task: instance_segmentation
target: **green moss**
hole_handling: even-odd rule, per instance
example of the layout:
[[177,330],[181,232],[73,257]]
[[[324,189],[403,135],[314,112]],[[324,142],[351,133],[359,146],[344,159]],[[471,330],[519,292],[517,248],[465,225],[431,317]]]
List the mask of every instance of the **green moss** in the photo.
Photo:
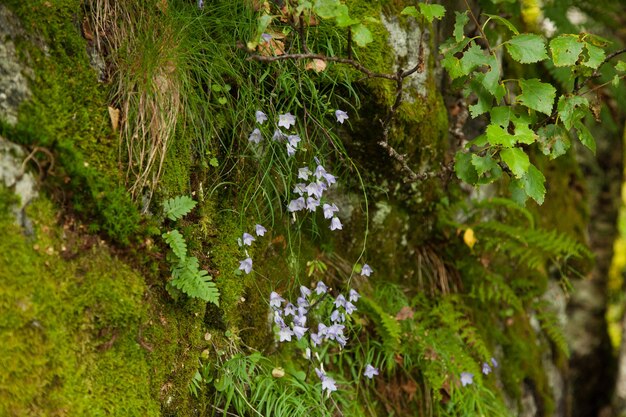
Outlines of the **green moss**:
[[149,388],[150,375],[145,351],[137,342],[138,328],[146,313],[142,301],[145,286],[140,275],[109,254],[106,246],[101,246],[98,239],[79,240],[75,233],[55,227],[54,207],[47,200],[39,200],[29,207],[28,214],[32,216],[36,235],[34,239],[27,239],[18,227],[4,216],[0,222],[6,234],[0,246],[0,268],[3,284],[0,290],[0,328],[2,343],[0,347],[0,366],[5,370],[0,378],[0,415],[114,415],[147,416],[159,414],[159,403]]
[[94,222],[93,230],[103,231],[107,236],[120,243],[128,243],[131,236],[136,233],[139,218],[135,207],[121,185],[122,175],[118,166],[118,141],[110,126],[107,113],[107,87],[98,81],[96,72],[90,67],[86,41],[82,37],[77,22],[82,20],[82,2],[78,0],[22,2],[10,1],[9,5],[15,12],[29,35],[16,40],[23,63],[32,70],[31,84],[32,98],[20,106],[18,124],[14,128],[3,123],[0,132],[10,140],[24,145],[44,147],[52,152],[54,160],[48,160],[51,176],[46,184],[54,190],[69,187],[75,211]]

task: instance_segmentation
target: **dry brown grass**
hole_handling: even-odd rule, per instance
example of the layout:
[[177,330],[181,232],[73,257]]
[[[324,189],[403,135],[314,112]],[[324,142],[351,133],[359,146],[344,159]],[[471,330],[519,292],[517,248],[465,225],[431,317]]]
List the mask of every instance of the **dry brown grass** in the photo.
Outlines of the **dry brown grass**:
[[98,49],[107,59],[113,85],[112,104],[121,110],[119,135],[120,165],[126,167],[126,185],[134,199],[144,196],[150,199],[162,174],[163,166],[167,151],[175,133],[177,120],[182,108],[180,84],[176,66],[178,50],[175,34],[171,27],[164,23],[167,12],[167,3],[162,1],[155,2],[143,1],[90,0],[88,7]]

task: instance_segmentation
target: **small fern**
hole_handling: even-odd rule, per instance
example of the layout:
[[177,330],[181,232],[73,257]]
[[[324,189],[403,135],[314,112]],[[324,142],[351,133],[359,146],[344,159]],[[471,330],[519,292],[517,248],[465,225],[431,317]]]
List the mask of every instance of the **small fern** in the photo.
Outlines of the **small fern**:
[[[178,230],[174,229],[161,235],[171,249],[174,256],[168,258],[171,263],[172,280],[170,281],[170,285],[192,298],[199,298],[205,301],[219,306],[219,299],[220,293],[208,272],[204,270],[200,269],[198,258],[187,256],[187,245],[183,235]],[[165,215],[172,220],[178,220],[191,211],[197,203],[189,197],[185,196],[181,196],[168,200],[163,204]]]
[[197,202],[187,196],[180,196],[166,200],[163,204],[164,213],[169,219],[174,221],[179,219],[188,214],[197,204]]
[[382,339],[387,368],[390,369],[394,366],[394,356],[399,351],[400,339],[402,329],[396,318],[386,313],[380,305],[371,298],[363,296],[360,300],[362,310],[372,318],[376,325],[376,331]]
[[194,257],[188,257],[179,261],[180,262],[172,268],[172,276],[171,285],[180,290],[188,296],[201,299],[219,306],[219,292],[207,271],[200,269],[198,259]]
[[187,256],[187,248],[186,243],[183,236],[178,230],[175,229],[163,234],[162,237],[170,247],[175,255],[181,260],[184,260]]

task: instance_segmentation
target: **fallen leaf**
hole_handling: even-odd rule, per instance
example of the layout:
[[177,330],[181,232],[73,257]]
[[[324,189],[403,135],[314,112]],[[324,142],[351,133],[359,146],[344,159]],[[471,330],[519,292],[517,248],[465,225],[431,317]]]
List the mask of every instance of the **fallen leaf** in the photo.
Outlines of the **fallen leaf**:
[[281,40],[277,40],[273,38],[268,42],[264,42],[260,43],[257,47],[260,55],[265,56],[278,56],[284,54],[284,44]]
[[466,244],[471,250],[477,241],[475,237],[474,232],[471,228],[467,228],[469,229],[466,229],[463,235],[463,239],[465,244]]
[[396,318],[398,320],[404,320],[415,317],[414,316],[414,312],[409,306],[405,306],[401,308],[401,310],[397,313]]
[[279,367],[272,369],[272,376],[275,378],[280,378],[284,377],[285,373],[284,369],[280,367]]
[[408,394],[408,401],[412,401],[417,391],[417,386],[416,382],[412,380],[408,380],[405,384],[401,385],[402,390],[406,393]]
[[119,126],[120,110],[116,108],[109,106],[108,109],[109,114],[111,121],[111,125],[114,132],[116,132],[117,131]]
[[83,20],[82,25],[83,36],[86,40],[90,41],[94,41],[94,36],[91,30],[87,17],[86,16]]
[[316,72],[320,72],[325,70],[327,65],[325,61],[320,59],[313,59],[313,60],[307,63],[305,67],[306,70],[313,70]]

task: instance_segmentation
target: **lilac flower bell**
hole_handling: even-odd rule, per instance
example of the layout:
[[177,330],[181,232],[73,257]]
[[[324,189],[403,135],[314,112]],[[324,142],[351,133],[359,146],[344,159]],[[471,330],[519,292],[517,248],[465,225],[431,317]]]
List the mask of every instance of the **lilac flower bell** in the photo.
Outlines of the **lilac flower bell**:
[[322,281],[319,281],[316,286],[315,290],[318,296],[319,295],[320,295],[327,292],[328,288]]
[[473,379],[474,375],[472,373],[466,372],[462,372],[461,375],[461,383],[463,387],[467,385],[469,385],[473,383]]
[[241,270],[248,274],[251,272],[252,268],[252,259],[248,257],[245,260],[241,261],[240,262],[239,270]]
[[331,223],[329,227],[331,231],[338,230],[342,230],[342,225],[339,219],[340,218],[334,217],[331,219]]
[[334,217],[334,213],[338,212],[339,210],[337,206],[333,203],[334,204],[324,204],[323,206],[324,218],[329,219],[333,218]]
[[264,236],[264,235],[267,231],[267,229],[263,226],[259,224],[256,224],[255,227],[255,232],[257,236]]
[[372,379],[374,376],[379,375],[379,370],[371,365],[372,364],[367,364],[363,375],[370,379]]
[[256,127],[250,135],[248,139],[250,142],[254,142],[255,144],[259,144],[262,139],[262,136],[260,130],[257,128]]
[[288,129],[293,125],[295,124],[295,117],[289,111],[288,113],[281,115],[279,115],[279,119],[278,126],[283,127],[286,129]]
[[362,265],[361,274],[363,276],[369,277],[373,271],[371,267],[367,264]]
[[255,116],[257,123],[262,124],[267,120],[268,120],[267,115],[263,112],[258,110],[255,112]]
[[270,297],[270,307],[279,308],[281,307],[282,303],[286,301],[284,298],[282,298],[279,294],[275,292],[271,292]]
[[339,123],[343,124],[343,122],[349,118],[347,112],[340,110],[336,110],[335,113],[336,118]]
[[250,246],[255,239],[253,236],[248,233],[243,233],[242,240],[244,245]]

